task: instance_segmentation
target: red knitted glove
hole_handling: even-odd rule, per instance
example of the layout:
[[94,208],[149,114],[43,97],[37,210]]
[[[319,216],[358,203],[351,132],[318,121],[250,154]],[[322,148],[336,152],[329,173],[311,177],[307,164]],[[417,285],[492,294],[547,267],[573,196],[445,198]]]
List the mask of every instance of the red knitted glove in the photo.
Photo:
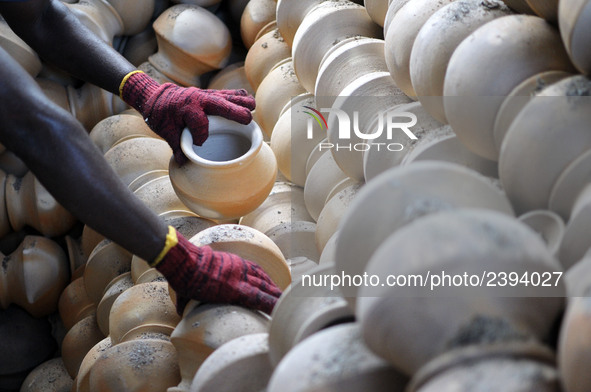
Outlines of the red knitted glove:
[[180,147],[180,136],[185,127],[190,128],[194,145],[202,145],[208,137],[208,123],[207,115],[217,115],[247,125],[252,119],[252,111],[255,107],[255,99],[244,90],[207,90],[194,87],[180,87],[171,83],[160,84],[146,74],[140,71],[135,71],[126,76],[123,80],[120,87],[120,96],[128,104],[140,112],[152,130],[167,141],[173,150],[175,159],[179,165],[185,163],[187,159]]
[[177,312],[181,314],[188,300],[193,299],[205,302],[235,304],[262,311],[270,314],[277,300],[281,294],[281,290],[275,285],[261,267],[236,255],[230,253],[215,251],[209,246],[198,247],[192,244],[173,228],[169,226],[169,232],[161,260],[157,259],[152,263],[166,278],[168,282],[177,294]]

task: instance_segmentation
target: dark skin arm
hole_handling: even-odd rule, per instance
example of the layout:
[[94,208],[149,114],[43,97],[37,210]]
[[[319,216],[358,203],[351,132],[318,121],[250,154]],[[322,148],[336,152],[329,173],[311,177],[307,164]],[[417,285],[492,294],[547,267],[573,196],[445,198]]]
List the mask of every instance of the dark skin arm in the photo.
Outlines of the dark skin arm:
[[28,0],[15,2],[0,2],[0,13],[16,34],[32,47],[43,60],[61,69],[82,80],[89,82],[118,95],[119,84],[125,75],[136,68],[114,49],[88,30],[67,8],[60,0]]
[[[0,49],[0,136],[0,142],[23,160],[27,166],[56,200],[83,222],[145,260],[153,260],[162,249],[167,227],[164,222],[136,198],[120,180],[90,139],[85,129],[72,115],[47,99],[33,78],[24,71],[4,50]],[[101,41],[80,24],[58,0],[31,0],[24,2],[0,2],[0,12],[16,32],[47,61],[51,62],[78,77],[117,93],[120,81],[126,73],[135,68],[109,46]]]

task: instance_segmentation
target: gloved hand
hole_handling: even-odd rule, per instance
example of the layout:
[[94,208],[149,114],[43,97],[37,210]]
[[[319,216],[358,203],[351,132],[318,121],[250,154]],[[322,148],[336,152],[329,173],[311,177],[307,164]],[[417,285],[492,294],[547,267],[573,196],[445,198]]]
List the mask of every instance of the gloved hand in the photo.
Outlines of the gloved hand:
[[127,75],[123,80],[120,87],[120,97],[128,104],[141,113],[152,130],[167,141],[172,148],[176,162],[181,166],[187,159],[180,147],[180,136],[185,127],[189,128],[193,137],[193,144],[201,146],[208,137],[208,123],[207,115],[218,115],[245,125],[252,121],[252,111],[255,107],[255,99],[244,90],[209,90],[192,87],[180,87],[171,83],[166,83],[161,85],[145,73],[136,71]]
[[270,314],[277,300],[281,296],[281,291],[271,280],[261,267],[236,255],[230,253],[215,251],[209,246],[198,247],[192,244],[173,228],[169,226],[169,232],[163,253],[151,265],[156,267],[166,278],[168,282],[177,294],[177,311],[180,315],[189,299],[195,299],[203,302],[235,304],[262,311]]

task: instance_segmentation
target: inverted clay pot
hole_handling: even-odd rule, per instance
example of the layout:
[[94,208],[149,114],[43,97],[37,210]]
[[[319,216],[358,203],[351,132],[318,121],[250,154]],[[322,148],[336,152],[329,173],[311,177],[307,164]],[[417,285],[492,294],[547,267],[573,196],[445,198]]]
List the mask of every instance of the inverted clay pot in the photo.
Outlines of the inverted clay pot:
[[158,43],[158,52],[149,57],[148,61],[154,68],[179,84],[186,86],[199,85],[199,76],[207,72],[222,68],[226,65],[230,55],[232,46],[230,32],[223,22],[213,14],[205,9],[195,5],[185,4],[178,4],[168,8],[154,21],[153,25]]
[[309,92],[314,92],[315,84],[320,64],[324,55],[330,48],[341,40],[354,36],[374,37],[378,38],[382,36],[381,28],[372,21],[364,8],[352,2],[345,2],[325,1],[313,8],[303,19],[294,37],[292,49],[292,56],[294,64],[294,70],[302,86]]
[[69,375],[74,379],[77,375],[81,364],[88,351],[105,337],[98,327],[96,314],[91,314],[74,325],[65,336],[62,345],[62,356],[65,367]]
[[274,0],[250,0],[247,4],[243,11],[240,22],[240,30],[242,41],[247,49],[251,47],[256,40],[256,36],[263,27],[276,19],[276,12],[277,2]]
[[74,280],[64,289],[59,298],[58,307],[60,317],[65,328],[68,330],[81,320],[86,317],[92,314],[96,311],[96,304],[88,297],[84,283],[83,276]]
[[106,337],[90,349],[83,359],[80,365],[79,369],[78,374],[74,380],[74,384],[73,391],[82,392],[90,392],[89,377],[90,371],[96,360],[101,354],[112,346],[110,337]]
[[[453,347],[473,343],[535,339],[542,341],[548,338],[565,305],[564,296],[566,292],[564,282],[559,280],[552,287],[532,286],[453,286],[438,287],[435,295],[429,294],[430,288],[417,286],[362,286],[358,293],[356,315],[362,326],[364,340],[372,351],[409,375],[413,374],[430,360]],[[385,281],[388,275],[405,276],[425,274],[430,270],[432,274],[442,276],[442,271],[451,274],[457,271],[472,276],[488,276],[489,271],[512,271],[518,277],[536,272],[541,276],[555,276],[563,270],[540,237],[532,230],[507,214],[483,209],[458,209],[433,214],[420,218],[400,229],[388,237],[373,254],[365,270],[369,276],[376,275]],[[424,310],[416,313],[417,307]]]
[[294,37],[299,26],[306,15],[310,11],[317,5],[326,0],[303,0],[295,2],[288,0],[278,0],[277,3],[276,15],[277,27],[291,49],[293,43]]
[[151,137],[160,139],[160,137],[153,132],[142,118],[138,116],[127,114],[119,114],[106,117],[94,126],[89,133],[90,138],[101,151],[104,154],[112,147],[116,144],[125,140],[137,137]]
[[88,296],[94,303],[98,305],[104,293],[105,289],[112,280],[123,273],[129,271],[132,257],[131,253],[110,240],[105,239],[96,246],[88,258],[84,272],[84,283]]
[[73,380],[67,372],[65,368],[61,357],[57,357],[49,360],[39,365],[28,374],[26,379],[22,383],[20,391],[25,392],[70,392],[73,385]]
[[509,15],[513,12],[500,0],[495,0],[484,2],[477,0],[464,0],[453,2],[438,9],[428,18],[418,32],[414,41],[410,55],[409,72],[412,85],[418,99],[432,116],[442,123],[446,123],[443,101],[443,91],[445,75],[448,63],[455,49],[465,38],[482,25],[498,17]]
[[[462,207],[486,208],[513,216],[513,210],[506,196],[490,181],[476,172],[459,165],[445,162],[426,161],[416,163],[403,167],[393,168],[370,182],[360,191],[341,219],[336,246],[335,260],[337,273],[345,272],[350,275],[363,274],[368,261],[375,250],[390,234],[417,218],[434,212]],[[343,287],[343,293],[353,307],[358,290],[357,287]],[[363,242],[359,240],[360,233],[363,233]]]
[[591,242],[588,237],[583,234],[588,230],[589,218],[591,215],[591,187],[587,186],[581,192],[574,203],[570,218],[567,222],[558,253],[558,257],[561,263],[567,270],[584,258],[588,250],[591,246]]
[[133,286],[135,282],[131,279],[131,272],[126,272],[113,279],[107,286],[101,299],[96,308],[96,321],[100,331],[101,331],[104,336],[109,336],[109,321],[111,308],[116,299],[125,291]]
[[29,46],[19,37],[13,32],[4,19],[0,20],[0,46],[28,72],[33,77],[38,75],[42,68],[42,64],[40,59],[34,50]]
[[242,336],[267,332],[268,326],[268,319],[264,314],[241,307],[229,305],[200,305],[194,301],[190,301],[184,312],[183,317],[171,335],[171,340],[177,351],[182,380],[177,389],[189,391],[193,378],[201,365],[214,351],[225,343]]
[[546,244],[551,254],[557,256],[558,252],[565,230],[565,224],[562,218],[555,212],[548,210],[534,210],[519,216],[519,220],[531,228],[537,233],[539,234]]
[[123,28],[122,35],[135,36],[144,30],[150,23],[156,7],[156,0],[139,1],[117,0],[108,0],[108,2],[116,11],[123,23]]
[[281,361],[277,366],[270,380],[267,391],[272,392],[286,392],[324,390],[335,390],[351,392],[362,391],[403,391],[407,382],[407,378],[374,354],[364,345],[361,336],[359,325],[354,322],[328,328],[313,335],[296,345]]
[[261,130],[255,122],[244,125],[219,117],[209,116],[209,137],[201,147],[193,145],[190,132],[186,129],[181,136],[181,148],[190,161],[179,167],[174,159],[170,159],[169,170],[173,187],[180,200],[194,212],[201,216],[212,219],[234,219],[247,214],[257,208],[265,199],[271,190],[277,173],[277,163],[271,148],[264,142]]
[[71,13],[78,18],[80,22],[105,42],[112,45],[114,37],[123,34],[123,21],[113,6],[108,1],[96,0],[83,0],[73,3],[66,4]]
[[127,38],[124,45],[120,50],[121,54],[132,64],[137,67],[141,64],[148,61],[149,56],[153,55],[158,49],[158,47],[155,33],[151,25],[139,33]]
[[388,7],[390,0],[364,0],[364,5],[369,15],[374,22],[379,25],[383,27],[384,25],[386,15]]
[[589,74],[591,70],[591,55],[586,45],[589,39],[589,32],[587,28],[591,15],[590,5],[588,1],[582,0],[566,0],[568,1],[558,2],[558,23],[563,42],[572,61],[579,71],[585,74]]
[[391,0],[389,3],[384,22],[383,31],[384,29],[384,37],[386,37],[392,20],[396,14],[409,0]]
[[57,311],[60,294],[68,284],[69,274],[69,268],[66,254],[58,244],[49,238],[39,236],[27,235],[15,251],[8,255],[0,254],[3,259],[3,267],[0,272],[0,304],[2,309],[6,309],[13,303],[21,307],[35,317],[43,317]]
[[264,78],[279,61],[292,57],[290,48],[281,35],[277,28],[265,34],[264,34],[256,41],[253,44],[246,55],[244,66],[244,71],[250,85],[255,92]]
[[583,196],[588,184],[588,179],[591,174],[589,170],[589,163],[591,160],[591,151],[587,150],[586,152],[580,155],[571,163],[567,167],[561,174],[556,181],[551,191],[549,203],[549,209],[555,212],[568,221],[575,204],[579,198]]
[[157,178],[152,179],[133,191],[136,196],[152,211],[158,215],[168,212],[177,211],[192,212],[183,203],[176,194],[169,176],[165,174]]
[[251,86],[246,76],[244,62],[237,62],[225,67],[211,79],[208,85],[208,89],[245,89],[249,94],[253,95],[254,91]]
[[[476,30],[458,45],[449,61],[444,83],[444,109],[447,120],[463,143],[475,153],[491,160],[498,160],[498,154],[494,141],[494,121],[504,98],[517,86],[532,75],[551,70],[573,72],[574,69],[565,51],[558,31],[543,19],[535,16],[521,15],[509,15],[492,20]],[[512,71],[508,72],[507,64],[511,64]],[[480,71],[485,68],[490,71],[484,73]]]
[[72,228],[77,221],[75,217],[57,202],[53,196],[42,185],[32,172],[28,172],[25,176],[21,178],[11,175],[7,175],[5,192],[6,202],[6,207],[10,223],[14,231],[18,231],[27,225],[32,227],[47,237],[52,237],[62,235]]

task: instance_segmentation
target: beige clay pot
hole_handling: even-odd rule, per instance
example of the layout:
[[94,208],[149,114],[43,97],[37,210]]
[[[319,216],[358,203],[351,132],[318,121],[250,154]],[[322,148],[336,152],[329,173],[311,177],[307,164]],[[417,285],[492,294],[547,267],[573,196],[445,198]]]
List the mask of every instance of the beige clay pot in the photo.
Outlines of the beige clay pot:
[[69,275],[69,268],[66,254],[58,244],[50,239],[42,236],[26,235],[16,250],[8,255],[0,254],[4,261],[3,267],[0,271],[0,305],[2,309],[7,309],[10,304],[16,304],[35,317],[44,317],[58,310],[59,297],[68,283]]
[[555,212],[548,210],[534,210],[519,216],[518,219],[539,234],[546,244],[551,254],[557,256],[565,231],[565,224],[562,218]]
[[536,15],[545,19],[549,23],[554,25],[558,25],[559,0],[524,0],[529,7]]
[[20,391],[23,392],[70,392],[73,385],[73,379],[70,377],[65,368],[61,356],[47,361],[38,366],[30,372],[22,383]]
[[324,0],[301,0],[296,2],[288,0],[278,0],[276,12],[277,20],[277,26],[281,34],[284,38],[291,49],[295,34],[303,19],[313,8]]
[[[337,273],[344,272],[351,275],[362,275],[369,260],[377,247],[392,233],[421,216],[443,210],[459,208],[485,208],[513,216],[513,210],[507,198],[498,187],[486,178],[475,172],[459,165],[445,162],[426,161],[414,163],[405,167],[394,168],[368,183],[357,195],[355,199],[341,219],[336,246],[335,260]],[[354,287],[343,288],[345,297],[354,305],[358,289]],[[363,242],[359,240],[360,233],[363,233]]]
[[193,145],[191,135],[186,129],[181,136],[181,148],[190,161],[180,166],[171,158],[169,169],[172,185],[180,200],[189,208],[200,216],[212,219],[234,219],[247,214],[257,208],[265,199],[271,190],[277,173],[277,164],[273,152],[263,140],[262,132],[254,121],[247,125],[242,125],[220,117],[209,116],[209,137],[201,147]]
[[142,32],[150,23],[156,8],[156,0],[137,0],[133,1],[125,0],[108,0],[108,2],[116,11],[123,23],[123,28],[122,35],[134,36]]
[[264,390],[272,374],[272,368],[268,358],[268,333],[260,333],[252,334],[236,338],[224,344],[208,357],[196,373],[191,384],[191,391],[200,392],[207,392],[239,390],[246,392],[256,392]]
[[313,335],[301,342],[288,352],[275,369],[267,388],[267,392],[285,392],[327,390],[334,390],[350,392],[365,391],[403,391],[407,382],[407,378],[374,354],[363,344],[360,331],[359,325],[354,322],[328,328]]
[[81,320],[96,312],[96,304],[88,297],[84,283],[84,279],[81,277],[72,281],[61,293],[58,304],[58,308],[61,320],[66,330],[68,330]]
[[262,35],[249,49],[244,62],[244,72],[252,88],[255,92],[265,77],[278,62],[291,57],[291,52],[290,48],[281,35],[277,28],[267,33]]
[[148,61],[149,56],[150,56],[157,52],[158,46],[155,33],[151,25],[142,31],[134,35],[127,38],[123,46],[120,50],[121,54],[132,64],[137,67],[141,64]]
[[109,116],[120,113],[129,107],[117,96],[90,83],[84,83],[81,87],[75,88],[69,84],[66,88],[68,96],[68,100],[70,104],[70,111],[82,124],[88,132],[100,121]]
[[243,11],[240,22],[240,31],[242,40],[246,48],[249,49],[256,40],[256,36],[263,27],[276,19],[276,10],[277,2],[274,0],[250,0],[246,5]]
[[110,337],[106,337],[90,349],[85,356],[82,361],[79,368],[78,374],[74,380],[75,385],[72,389],[77,392],[90,392],[89,377],[92,367],[96,361],[99,356],[106,350],[112,347],[111,341]]
[[444,80],[448,63],[456,47],[469,35],[479,27],[496,18],[513,13],[501,0],[495,0],[484,2],[477,0],[461,0],[441,7],[428,18],[418,32],[414,41],[410,55],[409,72],[412,85],[418,99],[432,116],[442,123],[446,123],[443,101]]
[[391,1],[387,0],[364,0],[364,5],[369,15],[373,21],[377,24],[382,27],[384,26],[385,19],[388,8],[388,6]]
[[161,138],[154,133],[140,116],[128,114],[119,114],[106,117],[95,125],[91,130],[89,134],[90,138],[103,154],[115,145],[126,140],[138,137],[151,137],[159,139]]
[[[517,86],[532,75],[551,70],[573,72],[574,69],[563,47],[558,31],[541,18],[527,15],[511,15],[494,19],[476,30],[457,47],[449,61],[444,84],[444,105],[446,118],[460,139],[470,150],[490,160],[498,160],[498,153],[495,146],[493,132],[495,118],[504,98]],[[480,71],[485,68],[490,71],[484,73]],[[512,64],[510,73],[507,64]]]
[[108,283],[105,289],[102,297],[96,308],[96,321],[100,331],[102,332],[104,336],[109,336],[109,326],[110,312],[113,304],[118,297],[125,291],[133,286],[135,282],[131,279],[131,272],[126,272],[116,277]]
[[65,367],[71,378],[76,378],[81,364],[88,351],[104,338],[105,336],[98,327],[96,315],[91,314],[74,325],[65,336],[62,343],[62,356]]
[[338,165],[330,151],[324,151],[324,152],[310,170],[306,178],[304,189],[304,199],[306,207],[311,216],[316,222],[329,194],[335,186],[348,178]]
[[183,317],[171,335],[171,340],[177,351],[182,380],[176,390],[188,391],[194,376],[203,362],[217,349],[225,343],[242,336],[267,332],[268,326],[268,318],[264,314],[241,307],[229,305],[201,305],[191,300],[185,309]]
[[383,29],[384,31],[384,37],[386,37],[392,20],[396,14],[409,0],[391,0],[389,3],[385,18]]
[[155,20],[153,24],[158,43],[158,52],[149,57],[148,61],[156,69],[179,84],[186,86],[199,85],[199,76],[207,72],[222,68],[227,64],[231,51],[231,37],[228,29],[219,18],[205,9],[198,6],[187,4],[178,4],[168,8]]
[[88,296],[94,303],[98,305],[104,293],[105,289],[114,278],[125,272],[129,271],[132,257],[131,253],[110,240],[105,239],[96,246],[88,258],[84,272],[84,283]]
[[32,172],[28,172],[22,179],[12,175],[7,175],[5,193],[7,214],[11,225],[14,231],[17,231],[28,225],[34,228],[45,236],[50,237],[62,235],[72,228],[77,221],[75,217],[71,214],[55,200],[51,194],[46,190]]
[[589,238],[582,233],[587,232],[589,225],[589,218],[591,215],[591,187],[586,186],[580,193],[576,199],[571,212],[570,218],[567,222],[563,237],[559,247],[558,257],[561,263],[567,270],[584,258],[584,257],[591,245]]
[[110,2],[98,0],[82,0],[75,3],[65,3],[72,14],[76,16],[80,21],[84,25],[96,35],[112,46],[114,37],[123,34],[123,21],[120,16]]
[[19,37],[13,32],[4,19],[0,20],[0,46],[28,72],[32,77],[36,77],[42,69],[42,64],[40,59],[34,50],[29,46]]
[[251,86],[246,76],[244,62],[237,62],[225,67],[211,79],[208,85],[208,89],[226,90],[239,89],[247,90],[248,94],[254,95],[254,91]]
[[591,56],[587,47],[589,33],[586,27],[589,23],[589,2],[584,0],[567,0],[558,3],[558,23],[563,42],[572,61],[579,71],[587,75],[591,69]]
[[413,86],[410,73],[410,64],[413,45],[421,28],[434,13],[446,5],[451,3],[451,0],[440,1],[438,0],[410,0],[400,8],[390,22],[387,33],[385,37],[385,58],[389,71],[397,86],[408,96],[416,99],[417,94]]
[[381,28],[372,21],[364,8],[352,2],[342,2],[326,1],[320,3],[306,14],[297,30],[293,40],[292,55],[294,66],[294,70],[302,86],[309,92],[314,92],[315,84],[320,64],[325,53],[333,46],[341,40],[354,36],[374,37],[378,38],[382,36]]
[[191,211],[184,205],[175,192],[170,177],[165,174],[160,177],[152,179],[133,191],[137,198],[141,201],[152,211],[158,215],[175,211],[176,212],[184,212],[191,213]]

